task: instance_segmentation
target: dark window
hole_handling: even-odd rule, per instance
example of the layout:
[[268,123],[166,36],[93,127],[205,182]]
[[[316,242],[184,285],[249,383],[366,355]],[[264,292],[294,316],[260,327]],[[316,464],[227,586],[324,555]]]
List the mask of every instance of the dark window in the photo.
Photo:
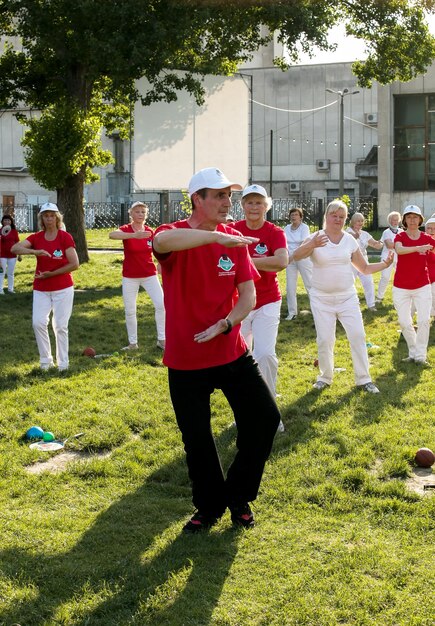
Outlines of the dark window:
[[414,95],[396,96],[394,100],[394,187],[395,191],[419,191],[435,189],[435,95],[420,94]]

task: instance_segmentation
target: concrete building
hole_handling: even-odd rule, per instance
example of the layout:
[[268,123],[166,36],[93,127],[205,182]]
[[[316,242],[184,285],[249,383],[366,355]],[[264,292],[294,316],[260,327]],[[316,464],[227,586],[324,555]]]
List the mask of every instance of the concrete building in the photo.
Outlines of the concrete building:
[[426,218],[435,212],[435,63],[428,71],[414,80],[407,83],[396,82],[388,86],[378,87],[379,153],[378,175],[379,219],[385,221],[386,216],[391,210],[402,211],[408,204],[416,204],[422,209]]

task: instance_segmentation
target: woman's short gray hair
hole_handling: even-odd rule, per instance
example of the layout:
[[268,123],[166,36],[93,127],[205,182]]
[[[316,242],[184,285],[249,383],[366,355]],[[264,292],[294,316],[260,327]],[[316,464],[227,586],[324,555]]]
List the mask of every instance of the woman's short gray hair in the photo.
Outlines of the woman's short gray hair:
[[363,220],[364,223],[365,219],[365,218],[363,214],[359,212],[357,212],[353,214],[350,219],[350,226],[353,226],[354,222],[358,220]]

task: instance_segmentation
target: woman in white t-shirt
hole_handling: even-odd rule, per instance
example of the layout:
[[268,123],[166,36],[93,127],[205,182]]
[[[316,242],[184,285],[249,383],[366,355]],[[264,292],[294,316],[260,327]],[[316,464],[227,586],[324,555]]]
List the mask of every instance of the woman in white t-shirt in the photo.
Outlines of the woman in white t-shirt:
[[[349,226],[346,231],[352,235],[356,240],[364,258],[368,263],[367,247],[369,246],[379,250],[383,247],[382,243],[372,238],[368,232],[363,230],[364,223],[365,219],[363,214],[355,212],[350,219]],[[375,289],[372,275],[366,275],[362,273],[355,267],[353,267],[354,276],[359,278],[363,288],[366,302],[368,309],[372,311],[376,311],[375,302]]]
[[332,384],[334,365],[334,349],[337,318],[342,324],[350,344],[356,385],[365,391],[372,393],[380,393],[371,380],[363,321],[354,281],[353,266],[365,276],[389,267],[393,260],[392,254],[384,261],[372,264],[368,263],[363,256],[356,240],[352,235],[343,231],[344,224],[347,217],[347,207],[341,200],[335,200],[327,206],[324,221],[324,228],[307,239],[294,253],[295,260],[310,257],[313,263],[312,280],[310,295],[310,302],[317,334],[319,368],[320,372],[314,388],[321,390]]
[[304,285],[305,289],[309,295],[311,284],[312,263],[310,258],[302,259],[298,261],[294,260],[293,255],[294,251],[303,243],[310,233],[308,225],[303,222],[303,212],[302,208],[297,207],[290,209],[289,216],[290,223],[283,229],[286,236],[289,261],[286,271],[286,290],[288,313],[286,320],[292,320],[296,317],[298,312],[297,305],[297,285],[298,275],[300,272]]

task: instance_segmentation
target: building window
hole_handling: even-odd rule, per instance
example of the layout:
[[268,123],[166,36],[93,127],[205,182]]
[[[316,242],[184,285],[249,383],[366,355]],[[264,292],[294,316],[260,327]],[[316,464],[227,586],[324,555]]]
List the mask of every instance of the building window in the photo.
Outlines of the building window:
[[394,191],[422,191],[435,189],[435,95],[421,94],[397,96],[394,99]]

